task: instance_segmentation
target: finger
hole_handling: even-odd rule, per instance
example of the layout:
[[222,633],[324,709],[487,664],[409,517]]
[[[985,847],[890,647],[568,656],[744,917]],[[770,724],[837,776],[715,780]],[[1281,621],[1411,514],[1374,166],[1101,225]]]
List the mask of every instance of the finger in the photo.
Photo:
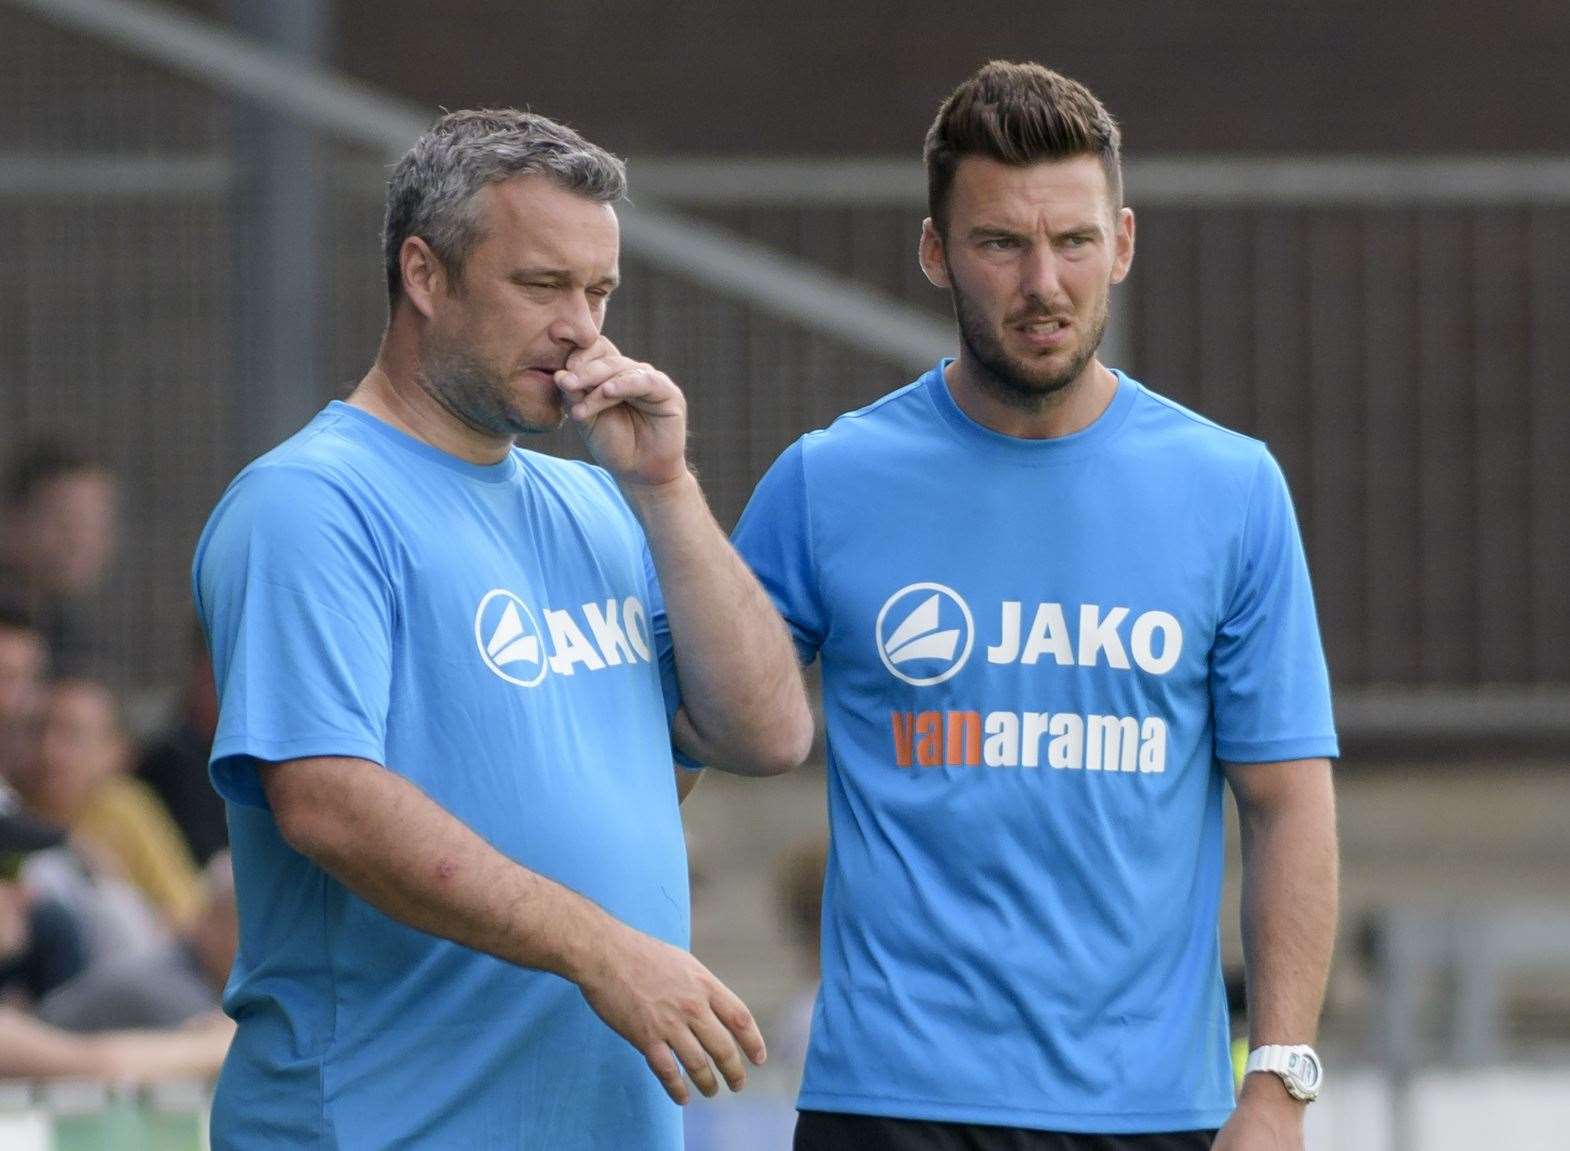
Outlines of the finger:
[[718,1081],[702,1044],[690,1030],[684,1028],[670,1040],[671,1047],[692,1082],[705,1097],[712,1097],[718,1093]]
[[567,369],[576,371],[579,367],[607,356],[619,357],[620,354],[613,342],[601,334],[589,347],[577,349],[569,354],[565,362]]
[[558,382],[570,387],[575,386],[586,390],[596,386],[604,380],[628,368],[636,366],[637,362],[617,353],[609,353],[604,355],[576,360],[570,357],[561,372],[557,373]]
[[613,377],[639,367],[636,362],[617,357],[612,359],[596,361],[576,371],[565,369],[555,374],[555,382],[564,395],[575,401],[592,392]]
[[573,403],[571,413],[576,420],[587,420],[612,407],[625,403],[644,411],[654,411],[668,403],[675,392],[674,384],[654,370],[644,365],[633,365],[626,370],[608,379]]
[[736,1042],[728,1029],[711,1011],[705,1010],[692,1024],[692,1030],[733,1092],[742,1091],[746,1081],[745,1064]]
[[710,1004],[715,1016],[733,1036],[737,1044],[754,1065],[763,1065],[767,1057],[765,1041],[750,1011],[742,1000],[722,984],[718,984],[710,998]]
[[647,1064],[675,1103],[684,1106],[689,1101],[690,1095],[676,1060],[670,1049],[662,1042],[651,1045],[643,1051]]

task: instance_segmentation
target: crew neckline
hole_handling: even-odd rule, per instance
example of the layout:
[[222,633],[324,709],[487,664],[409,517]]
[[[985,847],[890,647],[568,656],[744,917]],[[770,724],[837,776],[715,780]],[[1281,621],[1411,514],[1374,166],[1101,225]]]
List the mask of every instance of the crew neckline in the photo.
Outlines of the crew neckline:
[[953,358],[945,357],[921,379],[920,385],[943,420],[961,439],[973,446],[1003,458],[1044,463],[1073,459],[1099,446],[1119,429],[1131,410],[1138,388],[1138,384],[1119,369],[1110,368],[1118,384],[1112,400],[1095,420],[1084,428],[1064,436],[1038,439],[1018,437],[999,432],[980,424],[964,412],[953,398],[943,372]]
[[423,459],[475,480],[487,483],[500,483],[508,481],[515,475],[517,467],[516,451],[510,449],[506,456],[495,464],[475,464],[450,454],[396,427],[363,409],[340,400],[328,402],[325,412],[341,419],[347,419],[357,426],[368,429],[394,445]]

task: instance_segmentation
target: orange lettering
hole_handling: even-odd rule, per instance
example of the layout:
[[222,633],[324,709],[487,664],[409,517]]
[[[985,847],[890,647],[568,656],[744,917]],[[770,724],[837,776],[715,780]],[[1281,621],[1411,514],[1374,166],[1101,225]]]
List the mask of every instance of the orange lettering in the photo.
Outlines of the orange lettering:
[[891,715],[896,765],[902,768],[911,767],[912,757],[914,714],[906,712],[893,712]]
[[941,714],[936,711],[925,711],[918,714],[915,719],[915,731],[919,739],[916,746],[916,761],[922,767],[942,766],[942,723]]
[[981,717],[978,711],[949,711],[946,718],[947,753],[945,762],[950,766],[979,766],[981,762]]

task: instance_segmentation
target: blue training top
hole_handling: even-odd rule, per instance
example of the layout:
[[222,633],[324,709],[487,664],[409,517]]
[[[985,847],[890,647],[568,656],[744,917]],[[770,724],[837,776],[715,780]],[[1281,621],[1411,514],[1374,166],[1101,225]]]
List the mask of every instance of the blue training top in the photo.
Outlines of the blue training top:
[[515,449],[495,466],[465,464],[344,403],[332,403],[298,434],[245,469],[225,493],[196,547],[195,598],[209,635],[222,709],[211,772],[228,805],[240,917],[240,949],[224,1002],[239,1028],[213,1103],[214,1149],[416,1147],[669,1150],[681,1147],[681,1118],[638,1052],[603,1024],[567,980],[514,966],[402,925],[364,902],[282,841],[261,789],[255,762],[336,755],[373,760],[406,778],[507,856],[589,897],[621,921],[676,946],[688,946],[689,916],[686,861],[673,775],[668,720],[677,703],[663,604],[641,528],[602,469]]
[[1055,440],[1018,440],[976,425],[954,403],[938,366],[917,382],[794,443],[761,481],[734,538],[789,621],[803,662],[822,656],[831,846],[823,911],[822,979],[799,1106],[809,1109],[1083,1132],[1130,1133],[1218,1127],[1234,1105],[1216,923],[1222,872],[1222,761],[1278,761],[1336,754],[1326,671],[1304,559],[1284,479],[1263,445],[1205,420],[1120,375],[1111,405],[1089,428]]

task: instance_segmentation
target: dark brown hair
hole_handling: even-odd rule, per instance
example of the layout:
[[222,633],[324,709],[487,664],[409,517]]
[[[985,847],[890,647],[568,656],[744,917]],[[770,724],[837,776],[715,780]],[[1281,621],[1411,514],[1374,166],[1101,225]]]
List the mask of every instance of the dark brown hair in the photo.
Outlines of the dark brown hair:
[[1037,64],[990,61],[947,96],[926,135],[924,150],[930,215],[940,234],[946,230],[948,201],[958,163],[967,155],[985,156],[1007,164],[1019,166],[1094,154],[1102,163],[1114,208],[1122,205],[1119,126],[1098,99],[1080,83]]

